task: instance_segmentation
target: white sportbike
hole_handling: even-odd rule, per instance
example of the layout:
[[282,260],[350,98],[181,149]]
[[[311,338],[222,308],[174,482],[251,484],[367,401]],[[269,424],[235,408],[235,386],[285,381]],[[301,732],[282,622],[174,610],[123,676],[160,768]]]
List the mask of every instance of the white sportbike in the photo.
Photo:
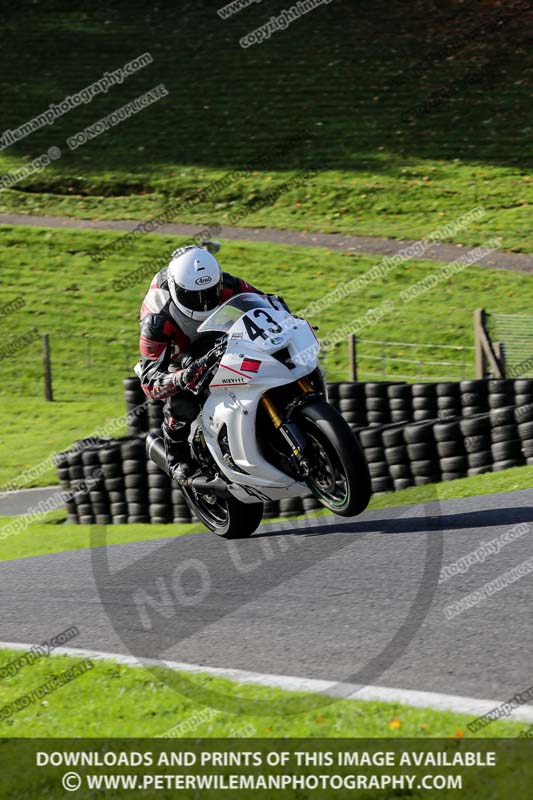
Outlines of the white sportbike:
[[[325,507],[342,516],[356,516],[367,507],[371,494],[370,475],[363,451],[357,438],[346,421],[327,401],[327,387],[318,360],[319,345],[313,329],[306,320],[291,315],[279,298],[250,293],[233,296],[216,310],[198,329],[207,351],[204,358],[208,368],[197,388],[201,410],[191,429],[189,440],[194,474],[180,485],[190,509],[210,530],[225,538],[244,538],[250,536],[261,523],[264,501],[313,494]],[[147,455],[166,472],[167,468],[163,438],[152,432],[147,437]]]

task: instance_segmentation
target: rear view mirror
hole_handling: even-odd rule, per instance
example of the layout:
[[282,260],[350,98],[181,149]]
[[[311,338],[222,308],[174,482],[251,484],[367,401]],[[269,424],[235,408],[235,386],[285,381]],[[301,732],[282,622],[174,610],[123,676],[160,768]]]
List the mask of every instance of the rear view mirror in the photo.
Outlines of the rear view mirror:
[[206,249],[212,254],[218,253],[221,248],[221,243],[217,241],[213,240],[203,240],[199,243],[201,247]]

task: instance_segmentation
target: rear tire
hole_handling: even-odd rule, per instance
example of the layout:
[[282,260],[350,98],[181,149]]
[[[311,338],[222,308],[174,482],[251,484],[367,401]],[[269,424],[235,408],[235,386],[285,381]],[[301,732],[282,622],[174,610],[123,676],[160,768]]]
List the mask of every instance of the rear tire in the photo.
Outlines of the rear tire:
[[[364,452],[358,439],[341,415],[331,406],[324,402],[317,402],[301,407],[295,416],[295,421],[306,436],[313,450],[311,465],[319,468],[306,482],[312,493],[324,507],[341,516],[351,517],[360,514],[366,509],[372,494],[370,473]],[[330,481],[329,491],[324,484],[324,475],[329,475]]]
[[246,504],[241,502],[235,498],[216,498],[216,503],[212,505],[202,498],[201,493],[195,493],[192,489],[181,487],[182,492],[191,512],[210,530],[221,538],[232,539],[242,539],[247,538],[255,532],[261,523],[263,515],[263,503]]

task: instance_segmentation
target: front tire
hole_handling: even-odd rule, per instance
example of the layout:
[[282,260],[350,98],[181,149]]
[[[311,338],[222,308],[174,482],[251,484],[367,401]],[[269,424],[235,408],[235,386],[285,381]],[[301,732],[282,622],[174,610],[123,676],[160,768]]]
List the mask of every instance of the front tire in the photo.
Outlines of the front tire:
[[336,514],[347,517],[355,516],[363,512],[367,507],[372,494],[370,474],[364,453],[358,439],[342,416],[331,406],[325,402],[321,401],[303,406],[295,415],[295,420],[307,439],[307,451],[310,467],[310,474],[307,480],[307,484],[315,497],[327,508]]
[[210,530],[221,538],[232,539],[242,539],[247,538],[255,532],[261,523],[263,514],[263,503],[246,504],[232,497],[228,498],[215,497],[215,502],[209,502],[205,496],[188,488],[180,487],[191,512]]

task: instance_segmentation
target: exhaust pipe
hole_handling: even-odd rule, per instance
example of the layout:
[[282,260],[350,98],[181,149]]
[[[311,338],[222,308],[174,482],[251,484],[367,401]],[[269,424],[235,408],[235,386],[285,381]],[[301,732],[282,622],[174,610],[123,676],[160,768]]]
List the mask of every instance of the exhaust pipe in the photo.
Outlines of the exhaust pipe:
[[148,432],[146,439],[146,451],[148,459],[156,463],[168,476],[169,474],[164,441],[163,437],[153,432]]
[[201,476],[189,478],[185,482],[186,486],[200,492],[211,493],[221,497],[231,497],[231,493],[229,492],[228,485],[222,478],[218,477],[214,479],[208,479]]
[[[200,492],[211,493],[221,497],[231,497],[227,483],[221,478],[209,479],[202,476],[188,478],[185,482],[185,486]],[[163,437],[154,432],[148,432],[146,439],[146,451],[148,459],[156,463],[168,476],[169,474],[164,441]]]

